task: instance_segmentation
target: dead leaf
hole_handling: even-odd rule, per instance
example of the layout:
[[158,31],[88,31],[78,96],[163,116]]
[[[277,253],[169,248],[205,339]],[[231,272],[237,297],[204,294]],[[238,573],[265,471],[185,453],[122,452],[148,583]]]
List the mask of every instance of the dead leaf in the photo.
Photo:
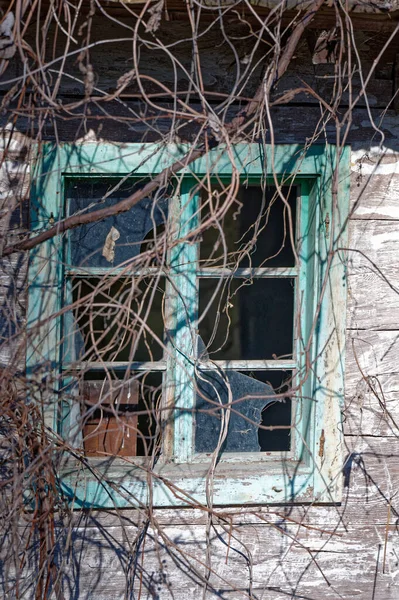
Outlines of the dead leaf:
[[145,31],[148,32],[154,32],[159,28],[162,16],[162,13],[164,4],[164,0],[160,0],[151,8],[148,11],[151,15],[147,23]]
[[129,85],[135,78],[135,69],[133,69],[129,71],[120,76],[117,82],[117,89],[121,88],[121,87]]
[[118,230],[113,226],[112,226],[106,238],[104,246],[102,252],[102,254],[108,262],[113,262],[115,257],[115,242],[120,238],[120,234]]

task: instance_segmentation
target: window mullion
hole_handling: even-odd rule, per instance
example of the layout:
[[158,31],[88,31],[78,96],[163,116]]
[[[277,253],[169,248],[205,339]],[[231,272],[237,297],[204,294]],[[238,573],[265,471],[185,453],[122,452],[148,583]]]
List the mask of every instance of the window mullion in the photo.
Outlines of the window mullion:
[[193,412],[195,400],[195,366],[194,359],[197,336],[194,324],[197,318],[198,307],[197,292],[197,271],[198,251],[197,244],[188,239],[189,234],[198,225],[198,196],[192,193],[192,185],[189,180],[183,180],[179,195],[175,195],[172,201],[171,213],[175,232],[175,239],[170,254],[170,280],[172,291],[171,309],[173,313],[173,361],[174,417],[174,456],[183,463],[190,459],[193,453]]
[[223,360],[201,361],[201,369],[206,370],[218,370],[216,369],[231,370],[289,370],[294,369],[298,366],[296,360],[290,359],[252,359],[248,360],[244,359],[240,359],[236,360]]
[[297,277],[298,271],[296,267],[279,267],[261,268],[257,267],[253,268],[237,268],[233,269],[217,267],[209,267],[207,268],[201,268],[198,272],[198,277],[209,278],[247,278],[245,279],[254,278],[292,278]]

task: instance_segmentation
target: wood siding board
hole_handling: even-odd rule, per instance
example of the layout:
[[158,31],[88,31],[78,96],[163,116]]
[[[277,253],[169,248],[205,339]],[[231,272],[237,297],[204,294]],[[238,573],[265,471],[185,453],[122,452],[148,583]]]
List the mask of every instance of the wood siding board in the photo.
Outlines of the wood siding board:
[[[163,117],[165,107],[173,108],[170,103],[158,102],[159,112],[153,114],[156,119],[156,130],[148,129],[148,122],[132,124],[125,120],[128,116],[116,102],[108,102],[106,115],[95,105],[91,106],[91,114],[85,119],[85,129],[81,131],[81,117],[64,119],[55,117],[59,137],[65,142],[73,142],[78,139],[83,140],[86,134],[89,140],[93,141],[93,137],[105,142],[126,143],[136,142],[140,144],[144,138],[148,142],[158,142],[163,134],[170,134],[171,120]],[[298,106],[294,102],[285,106],[273,106],[271,111],[276,143],[296,143],[302,145],[307,138],[312,139],[316,131],[331,143],[335,142],[336,130],[334,125],[320,123],[320,112],[306,102]],[[365,153],[369,150],[370,142],[375,132],[370,121],[367,108],[357,108],[353,113],[353,119],[347,142],[354,150],[359,149]],[[398,137],[393,124],[397,118],[394,110],[388,109],[381,127],[385,137],[384,141],[385,147],[398,151]],[[192,123],[179,129],[179,140],[189,143],[196,139],[200,125]],[[16,123],[20,131],[30,131],[35,135],[34,122],[21,116]],[[57,139],[53,125],[49,123],[42,135],[44,140],[53,141]],[[140,110],[140,103],[124,98],[124,104],[134,110]],[[230,108],[226,116],[226,120],[232,119],[239,109],[238,105]],[[374,120],[379,121],[381,110],[370,108]],[[6,125],[6,120],[2,116],[0,124]],[[193,106],[198,109],[198,103]],[[389,122],[389,128],[384,124]]]
[[351,219],[372,221],[375,220],[386,220],[399,221],[399,170],[395,174],[395,168],[399,161],[399,155],[387,156],[387,160],[383,164],[391,165],[392,173],[382,174],[378,174],[378,168],[381,159],[375,158],[372,164],[376,167],[376,173],[366,175],[362,175],[360,165],[353,164],[351,177],[352,181],[351,194]]
[[349,309],[348,326],[354,330],[397,330],[398,325],[399,297],[396,291],[392,289],[388,283],[378,274],[373,272],[370,272],[365,274],[349,276],[348,281],[348,303]]
[[[229,593],[229,597],[245,598],[251,578],[254,590],[271,598],[270,592],[290,594],[292,598],[343,598],[349,600],[355,596],[366,597],[376,566],[379,579],[375,598],[393,598],[397,585],[394,553],[387,558],[386,572],[382,573],[382,542],[385,534],[384,527],[366,527],[362,530],[363,536],[354,528],[338,528],[334,536],[313,531],[298,531],[296,526],[286,525],[283,530],[280,526],[248,526],[236,527],[230,540],[227,531],[216,525],[211,537],[212,568],[209,597],[220,597],[220,592]],[[203,581],[206,539],[205,526],[183,527],[165,525],[160,533],[150,528],[145,537],[145,543],[140,547],[142,560],[136,571],[129,571],[130,543],[125,539],[136,540],[138,530],[128,526],[124,532],[119,528],[109,527],[106,532],[98,529],[75,529],[69,554],[80,558],[79,580],[77,580],[73,559],[66,566],[65,581],[73,586],[78,584],[84,590],[101,598],[101,594],[122,592],[129,578],[134,576],[134,588],[149,596],[156,590],[159,598],[184,598],[192,591],[200,591]],[[391,550],[397,548],[398,534],[394,530],[389,533],[388,541]]]
[[357,433],[381,436],[385,435],[394,436],[398,435],[399,415],[399,404],[397,400],[397,392],[399,385],[398,376],[399,370],[398,361],[399,330],[378,331],[368,330],[361,331],[347,330],[347,351],[345,385],[346,398],[344,412],[344,422],[345,432],[353,435]]
[[[241,63],[238,68],[232,46],[240,59],[253,52],[253,63],[255,67],[241,93],[245,97],[253,97],[262,76],[262,62],[265,46],[270,40],[265,33],[255,52],[253,36],[248,35],[248,28],[237,21],[232,23],[224,19],[224,33],[229,37],[230,43],[220,43],[222,33],[218,22],[197,39],[198,49],[201,56],[201,75],[206,91],[230,94],[234,87],[237,74],[242,78],[244,69]],[[115,92],[118,79],[129,71],[128,65],[132,63],[132,15],[126,16],[125,26],[104,19],[103,14],[94,15],[91,37],[96,44],[90,51],[90,59],[96,78],[96,97]],[[150,33],[141,32],[141,36],[151,44],[142,44],[137,60],[141,74],[162,82],[173,93],[175,86],[181,91],[189,89],[189,76],[192,57],[192,47],[186,35],[187,22],[174,22],[172,28],[165,20],[157,32],[157,38],[160,44],[174,44],[174,54],[179,62],[173,70],[168,52],[155,48]],[[311,51],[305,38],[299,42],[295,55],[277,88],[275,96],[296,88],[303,88],[303,81],[311,85],[328,103],[333,95],[334,77],[333,65],[313,65]],[[84,80],[76,58],[76,53],[66,58],[64,69],[65,74],[61,79],[59,93],[69,96],[84,98]],[[369,71],[374,58],[382,48],[389,34],[380,33],[372,36],[356,28],[355,33],[357,46],[365,72]],[[367,88],[369,105],[385,109],[387,99],[392,96],[392,80],[388,77],[378,78],[378,71],[371,78]],[[18,53],[11,62],[0,86],[6,92],[10,86],[9,81],[24,71]],[[54,36],[54,30],[51,26],[48,35],[56,38],[55,55],[60,60],[52,67],[57,69],[65,53],[65,36]],[[318,107],[318,100],[310,95],[300,94],[294,100]],[[142,83],[148,93],[160,94],[160,87],[145,79]],[[353,92],[355,96],[361,88],[361,81],[356,71],[352,76]],[[32,27],[25,36],[27,43],[35,44],[36,30]],[[133,83],[126,92],[138,94],[141,90]],[[394,56],[385,56],[385,62],[393,65]],[[359,106],[366,106],[365,97],[361,96],[358,102]],[[348,103],[349,95],[344,93],[343,104]],[[319,24],[321,31],[327,26]],[[137,117],[137,113],[131,113],[132,118]],[[219,52],[213,51],[216,46]]]
[[384,375],[371,376],[367,375],[363,377],[360,372],[352,384],[352,389],[346,393],[346,401],[344,411],[344,426],[346,435],[370,435],[378,437],[389,436],[396,438],[399,434],[399,408],[398,404],[399,382],[399,373]]
[[399,266],[395,259],[398,255],[399,251],[399,230],[397,221],[383,220],[351,220],[349,226],[350,235],[349,242],[348,265],[348,271],[349,277],[354,278],[373,274],[380,275],[381,279],[385,277],[392,286],[396,287],[397,280],[399,273]]

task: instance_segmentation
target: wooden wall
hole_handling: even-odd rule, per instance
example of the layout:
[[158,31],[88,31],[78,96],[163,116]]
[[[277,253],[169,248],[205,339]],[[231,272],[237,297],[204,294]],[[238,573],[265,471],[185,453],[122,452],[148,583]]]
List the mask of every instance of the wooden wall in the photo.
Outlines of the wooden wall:
[[[343,413],[346,456],[342,457],[344,496],[341,506],[296,506],[223,508],[207,534],[205,514],[198,510],[157,510],[149,517],[137,511],[78,513],[73,517],[73,526],[62,526],[62,515],[57,531],[59,552],[56,558],[63,570],[62,581],[65,598],[106,600],[113,598],[159,599],[216,598],[235,600],[246,598],[285,600],[290,597],[311,600],[397,600],[399,594],[399,292],[399,120],[396,112],[390,108],[379,121],[393,88],[392,69],[396,50],[386,60],[370,83],[369,109],[362,98],[354,112],[350,140],[353,148],[350,228],[349,285],[345,406]],[[57,119],[57,134],[60,140],[77,139],[92,130],[95,137],[115,141],[151,140],[168,131],[169,122],[161,116],[156,123],[158,132],[145,131],[143,124],[116,124],[119,111],[136,111],[143,105],[133,97],[126,97],[123,106],[111,103],[107,107],[108,117],[100,119],[96,105],[84,119],[80,110],[74,119]],[[23,321],[25,257],[15,256],[3,262],[1,275],[3,323],[0,359],[3,365],[11,360],[22,361],[20,339],[12,340]],[[302,95],[291,105],[274,108],[272,116],[278,142],[305,142],[313,133],[321,114],[317,101]],[[205,88],[219,92],[228,91],[233,79],[230,51],[211,36],[201,41]],[[327,98],[331,65],[312,66],[309,40],[305,39],[276,93],[282,93],[305,78]],[[117,48],[101,47],[92,55],[99,89],[114,90],[116,80],[125,72],[131,50],[121,44]],[[141,59],[147,73],[172,86],[173,76],[165,56],[155,56],[144,49]],[[387,34],[358,32],[357,36],[366,73]],[[29,144],[31,121],[23,116],[17,120],[16,129],[28,136],[20,138],[13,157],[7,157],[8,170],[18,162],[20,174],[26,167],[24,151]],[[23,183],[18,186],[21,203],[13,213],[14,237],[26,226]],[[81,98],[82,86],[72,79],[61,88],[64,99]],[[207,538],[212,571],[209,578],[207,595],[203,597]],[[44,129],[47,139],[55,139],[54,121],[49,120]],[[116,24],[106,25],[108,38],[122,36]],[[385,135],[382,149],[378,147],[381,137],[370,121],[371,114]],[[255,73],[246,92],[250,96],[259,80],[260,71]],[[335,130],[332,123],[326,123],[327,136],[334,141]],[[172,23],[177,37],[187,24]],[[32,580],[28,578],[20,584],[30,594]],[[33,574],[36,556],[33,548],[29,558]],[[76,65],[71,61],[70,72],[81,79]],[[188,48],[180,48],[181,60],[187,60]],[[188,84],[181,75],[180,90]],[[17,61],[7,74],[18,71]],[[344,97],[340,110],[348,108]],[[191,129],[183,134],[190,140]]]

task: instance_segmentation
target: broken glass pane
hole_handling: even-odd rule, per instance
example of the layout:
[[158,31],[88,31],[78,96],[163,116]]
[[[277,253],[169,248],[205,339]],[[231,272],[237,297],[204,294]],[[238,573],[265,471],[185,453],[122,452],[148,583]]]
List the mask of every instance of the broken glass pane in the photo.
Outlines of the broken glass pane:
[[[222,241],[222,230],[228,256],[227,266],[252,267],[291,267],[296,265],[289,230],[289,211],[291,212],[294,240],[296,239],[296,204],[297,192],[296,188],[283,187],[282,192],[287,201],[286,205],[271,185],[264,190],[259,186],[241,186],[237,197],[227,211],[223,211],[223,204],[227,199],[227,192],[220,186],[214,186],[212,195],[202,192],[202,223],[210,221],[203,234],[200,253],[201,261],[208,266],[219,266],[223,264],[224,248]],[[216,215],[212,224],[211,215]]]
[[163,315],[164,280],[152,278],[120,278],[112,281],[95,277],[88,278],[74,278],[72,292],[74,307],[74,317],[76,325],[75,338],[75,358],[87,361],[154,361],[161,360],[163,355],[162,341],[164,328]]
[[[70,245],[70,254],[69,261],[72,266],[95,267],[108,267],[117,265],[135,257],[149,248],[149,235],[152,231],[154,244],[167,220],[168,210],[168,197],[159,194],[151,198],[145,198],[126,212],[109,217],[101,221],[84,225],[71,230],[69,234]],[[112,206],[137,191],[145,183],[127,181],[103,200],[104,196],[110,192],[117,184],[118,180],[108,180],[106,182],[85,180],[69,182],[67,189],[67,198],[68,214],[84,213]],[[162,261],[162,244],[158,254],[159,261]],[[143,245],[144,240],[148,241]]]
[[201,278],[199,284],[199,332],[213,360],[266,359],[278,357],[291,358],[293,351],[294,278],[274,278],[246,280],[236,279],[222,280]]
[[[228,405],[230,397],[231,407],[226,438],[221,447],[221,452],[252,452],[289,451],[291,442],[291,398],[275,398],[275,393],[282,393],[288,389],[287,384],[281,383],[291,376],[285,372],[278,371],[241,373],[236,371],[208,371],[200,370],[197,377],[197,391],[195,429],[195,452],[211,453],[217,446],[223,423],[227,413],[220,407]],[[273,431],[261,427],[277,426],[280,428]]]

